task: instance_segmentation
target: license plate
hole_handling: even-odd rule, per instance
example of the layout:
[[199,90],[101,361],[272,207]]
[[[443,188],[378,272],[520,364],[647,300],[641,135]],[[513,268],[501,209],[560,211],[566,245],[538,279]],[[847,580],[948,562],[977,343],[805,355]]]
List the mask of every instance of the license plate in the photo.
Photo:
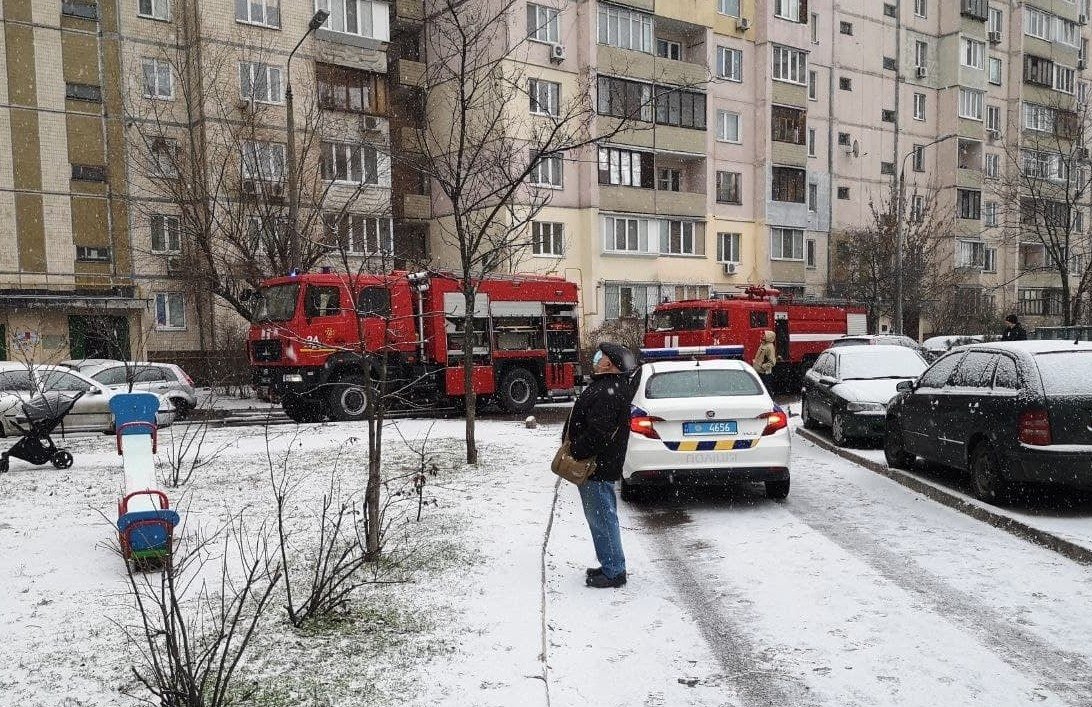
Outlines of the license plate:
[[698,422],[685,422],[683,425],[683,435],[733,435],[737,434],[737,421],[731,420],[730,421]]

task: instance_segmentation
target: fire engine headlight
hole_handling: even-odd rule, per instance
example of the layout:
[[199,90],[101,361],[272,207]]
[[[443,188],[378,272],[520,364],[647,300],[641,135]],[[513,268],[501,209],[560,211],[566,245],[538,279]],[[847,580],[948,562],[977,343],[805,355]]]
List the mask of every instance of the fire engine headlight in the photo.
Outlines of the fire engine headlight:
[[303,376],[298,373],[287,373],[289,374],[284,374],[282,380],[287,383],[303,383]]
[[846,407],[847,411],[852,412],[877,412],[885,410],[884,405],[879,403],[865,402],[849,402]]

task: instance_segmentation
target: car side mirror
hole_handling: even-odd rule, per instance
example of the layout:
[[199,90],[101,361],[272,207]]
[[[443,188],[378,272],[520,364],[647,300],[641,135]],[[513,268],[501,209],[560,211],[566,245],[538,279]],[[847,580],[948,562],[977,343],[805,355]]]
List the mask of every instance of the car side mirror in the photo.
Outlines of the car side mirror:
[[898,383],[897,382],[896,389],[899,392],[912,392],[915,387],[915,382],[910,380],[905,380]]

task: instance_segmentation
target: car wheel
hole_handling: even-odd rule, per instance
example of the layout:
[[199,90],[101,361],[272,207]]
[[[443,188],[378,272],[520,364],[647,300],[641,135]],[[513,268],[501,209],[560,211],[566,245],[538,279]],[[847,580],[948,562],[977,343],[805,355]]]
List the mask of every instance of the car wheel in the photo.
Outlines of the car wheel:
[[504,376],[501,382],[497,397],[502,408],[507,412],[513,414],[525,414],[531,411],[537,402],[538,392],[538,384],[534,375],[525,369],[516,367],[509,370]]
[[336,383],[330,385],[327,395],[327,405],[331,419],[342,421],[355,421],[365,419],[371,415],[374,401],[373,392],[368,390],[364,376],[346,376]]
[[820,425],[810,412],[810,406],[806,397],[801,400],[801,417],[804,428],[809,429],[815,429]]
[[790,479],[782,479],[784,480],[765,481],[765,494],[768,499],[775,500],[783,500],[788,496],[790,489]]
[[836,446],[843,447],[849,445],[849,438],[847,434],[847,423],[845,414],[840,412],[833,415],[831,428],[833,441]]
[[971,474],[971,483],[973,495],[980,500],[990,503],[998,504],[1008,502],[1010,495],[1011,487],[1004,477],[1001,459],[992,446],[986,442],[978,444],[972,453]]
[[171,402],[175,409],[175,420],[184,420],[190,417],[193,407],[188,400],[181,398],[171,398]]
[[909,469],[916,457],[906,451],[901,427],[889,424],[884,434],[884,452],[886,462],[889,468],[902,469]]

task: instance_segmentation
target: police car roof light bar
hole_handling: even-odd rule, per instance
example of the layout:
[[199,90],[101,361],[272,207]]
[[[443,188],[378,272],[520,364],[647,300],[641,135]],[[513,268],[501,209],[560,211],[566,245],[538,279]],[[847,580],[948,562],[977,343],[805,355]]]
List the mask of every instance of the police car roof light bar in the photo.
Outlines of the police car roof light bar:
[[640,351],[644,359],[648,361],[680,359],[698,357],[711,358],[742,359],[744,350],[743,345],[722,345],[720,346],[689,346],[658,348],[641,348]]

